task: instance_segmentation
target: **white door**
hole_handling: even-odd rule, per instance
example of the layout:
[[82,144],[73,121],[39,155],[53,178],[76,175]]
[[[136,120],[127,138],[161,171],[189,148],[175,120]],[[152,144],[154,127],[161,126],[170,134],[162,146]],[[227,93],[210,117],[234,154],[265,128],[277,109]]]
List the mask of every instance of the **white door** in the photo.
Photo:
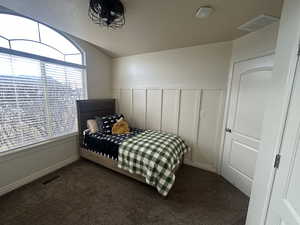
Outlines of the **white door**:
[[224,149],[222,172],[222,174],[226,179],[243,192],[248,195],[250,195],[255,168],[257,155],[261,139],[262,124],[270,80],[272,75],[273,61],[273,55],[269,55],[237,63],[234,65],[228,118],[227,122]]
[[267,219],[267,225],[300,225],[300,76],[299,61],[295,81],[294,88],[290,104],[287,120],[284,134],[280,152],[281,157],[279,167],[276,174]]

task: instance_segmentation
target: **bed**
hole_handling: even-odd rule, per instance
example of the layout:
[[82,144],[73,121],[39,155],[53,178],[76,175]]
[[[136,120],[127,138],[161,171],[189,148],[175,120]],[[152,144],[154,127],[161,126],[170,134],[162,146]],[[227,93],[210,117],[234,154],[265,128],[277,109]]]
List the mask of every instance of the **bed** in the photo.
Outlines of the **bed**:
[[116,114],[114,99],[100,99],[96,100],[78,100],[77,103],[80,151],[80,156],[108,168],[137,180],[155,187],[161,195],[166,196],[174,183],[175,175],[182,163],[184,155],[189,149],[180,138],[174,135],[150,130],[144,130],[136,128],[131,128],[130,133],[114,135],[101,132],[91,133],[87,128],[87,120],[96,118],[95,116],[101,117]]

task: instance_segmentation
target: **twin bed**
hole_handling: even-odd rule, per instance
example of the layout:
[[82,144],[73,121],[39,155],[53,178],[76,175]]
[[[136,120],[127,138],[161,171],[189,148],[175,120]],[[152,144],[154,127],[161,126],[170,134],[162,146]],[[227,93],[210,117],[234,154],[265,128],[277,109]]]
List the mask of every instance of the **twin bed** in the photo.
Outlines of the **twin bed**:
[[130,133],[124,134],[110,134],[100,131],[93,133],[87,128],[87,121],[96,117],[102,117],[116,114],[114,99],[101,99],[97,100],[81,100],[77,101],[78,118],[80,150],[80,156],[101,165],[155,187],[162,196],[167,196],[174,183],[176,171],[180,168],[184,155],[189,150],[182,139],[175,135],[151,130],[144,130],[136,128],[131,128]]

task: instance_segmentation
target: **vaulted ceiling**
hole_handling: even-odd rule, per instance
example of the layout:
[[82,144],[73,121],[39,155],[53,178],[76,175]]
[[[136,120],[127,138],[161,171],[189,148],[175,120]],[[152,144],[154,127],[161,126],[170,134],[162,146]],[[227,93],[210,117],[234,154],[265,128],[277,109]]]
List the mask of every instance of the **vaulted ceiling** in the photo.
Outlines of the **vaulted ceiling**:
[[[126,24],[121,30],[113,31],[102,28],[90,21],[87,15],[89,0],[0,0],[0,5],[32,18],[92,43],[98,46],[114,57],[123,56],[183,47],[232,40],[246,34],[244,32],[237,30],[238,26],[260,14],[265,14],[280,17],[280,14],[283,0],[151,0],[123,0],[126,10]],[[195,13],[198,8],[204,5],[210,5],[216,10],[209,18],[202,20],[195,18]]]

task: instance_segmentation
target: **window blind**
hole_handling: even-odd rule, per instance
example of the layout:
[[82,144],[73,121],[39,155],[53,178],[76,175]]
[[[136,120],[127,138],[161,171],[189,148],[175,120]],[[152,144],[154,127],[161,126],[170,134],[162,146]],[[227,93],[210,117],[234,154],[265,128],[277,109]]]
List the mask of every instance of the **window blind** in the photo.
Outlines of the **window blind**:
[[55,64],[33,59],[1,53],[0,54],[0,152],[2,152],[35,143],[72,133],[77,131],[77,123],[76,100],[85,98],[83,83],[83,69]]

